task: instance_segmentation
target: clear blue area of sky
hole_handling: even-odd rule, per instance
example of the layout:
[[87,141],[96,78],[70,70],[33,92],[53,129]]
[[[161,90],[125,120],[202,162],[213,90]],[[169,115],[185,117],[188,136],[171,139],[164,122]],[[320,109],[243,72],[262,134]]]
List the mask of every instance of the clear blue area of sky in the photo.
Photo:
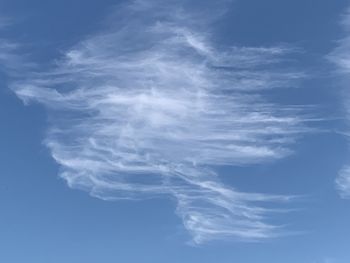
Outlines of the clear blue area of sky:
[[[161,199],[133,202],[108,202],[90,197],[87,193],[68,188],[65,182],[57,176],[59,167],[52,159],[48,151],[42,143],[47,125],[47,117],[44,109],[37,105],[27,107],[7,88],[7,76],[1,72],[0,77],[0,262],[13,263],[25,262],[46,263],[93,263],[97,262],[184,263],[329,263],[350,263],[350,202],[340,199],[334,187],[334,180],[338,171],[349,158],[345,139],[336,133],[318,132],[301,138],[292,148],[297,154],[271,163],[237,168],[229,167],[221,168],[222,178],[241,190],[271,193],[304,195],[303,199],[294,204],[297,210],[287,214],[279,215],[293,232],[300,231],[300,235],[293,235],[258,243],[248,243],[217,241],[195,247],[186,245],[187,235],[174,211],[175,205],[171,200]],[[329,76],[330,68],[322,58],[334,48],[334,41],[341,36],[339,17],[347,5],[347,1],[307,0],[237,0],[223,20],[218,24],[217,40],[229,45],[266,46],[285,43],[297,46],[303,50],[298,56],[297,65],[313,74],[313,78],[307,78],[297,89],[285,90],[272,95],[275,100],[296,104],[322,105],[317,114],[331,118],[342,116],[336,85]],[[103,20],[117,1],[67,0],[55,1],[33,0],[0,0],[0,13],[15,22],[11,30],[1,37],[25,43],[32,58],[37,62],[46,63],[57,57],[61,50],[68,48],[85,36],[100,29]],[[322,128],[336,130],[342,127],[341,119],[316,124]]]

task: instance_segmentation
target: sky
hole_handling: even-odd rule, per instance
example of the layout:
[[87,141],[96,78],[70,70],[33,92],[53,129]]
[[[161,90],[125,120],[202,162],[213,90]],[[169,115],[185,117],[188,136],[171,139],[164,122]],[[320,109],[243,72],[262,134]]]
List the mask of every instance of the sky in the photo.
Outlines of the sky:
[[350,223],[350,109],[348,88],[350,83],[350,1],[282,0],[164,0],[48,1],[0,0],[0,262],[73,263],[113,262],[228,263],[349,263]]

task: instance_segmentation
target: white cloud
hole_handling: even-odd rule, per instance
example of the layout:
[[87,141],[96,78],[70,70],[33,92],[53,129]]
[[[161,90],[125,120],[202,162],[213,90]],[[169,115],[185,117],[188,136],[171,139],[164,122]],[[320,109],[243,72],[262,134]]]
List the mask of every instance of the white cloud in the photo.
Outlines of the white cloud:
[[197,244],[210,240],[230,238],[242,240],[256,240],[273,237],[280,233],[281,228],[268,223],[268,217],[274,210],[267,207],[273,203],[288,202],[292,197],[241,192],[223,184],[213,167],[220,165],[247,165],[281,158],[291,153],[289,146],[305,129],[300,107],[271,104],[260,94],[261,90],[287,87],[300,78],[300,73],[280,71],[278,64],[289,50],[281,47],[247,47],[219,48],[211,43],[209,32],[199,32],[187,15],[187,20],[178,20],[186,14],[183,10],[163,8],[158,12],[136,0],[133,4],[118,11],[120,23],[101,33],[90,36],[65,53],[63,58],[56,61],[51,69],[13,83],[12,88],[24,102],[36,101],[45,105],[49,110],[51,118],[49,131],[45,141],[54,158],[61,167],[60,176],[65,179],[70,187],[86,190],[92,195],[106,200],[129,199],[139,199],[163,195],[173,196],[177,204],[176,212]]
[[344,198],[350,198],[350,167],[346,166],[339,172],[339,175],[337,179],[336,180],[336,185],[340,195]]
[[7,31],[10,31],[13,25],[13,21],[0,15],[0,72],[4,72],[9,76],[15,78],[19,77],[19,75],[23,75],[24,72],[30,69],[34,69],[34,64],[29,62],[26,55],[20,53],[23,46],[13,41],[8,40],[6,37]]
[[[328,55],[328,59],[336,65],[336,73],[341,80],[346,82],[347,84],[349,80],[350,66],[350,58],[349,54],[350,48],[350,14],[349,9],[342,17],[341,24],[343,27],[344,33],[344,37],[336,42],[337,44],[333,51]],[[350,198],[350,166],[347,165],[340,170],[338,176],[336,180],[336,186],[339,193],[342,198]],[[343,101],[346,112],[345,120],[346,119],[348,123],[350,120],[350,108],[349,104],[350,98],[348,95],[348,88],[349,87],[345,86],[346,91],[342,93],[341,97]],[[348,138],[348,133],[344,132],[343,134]]]

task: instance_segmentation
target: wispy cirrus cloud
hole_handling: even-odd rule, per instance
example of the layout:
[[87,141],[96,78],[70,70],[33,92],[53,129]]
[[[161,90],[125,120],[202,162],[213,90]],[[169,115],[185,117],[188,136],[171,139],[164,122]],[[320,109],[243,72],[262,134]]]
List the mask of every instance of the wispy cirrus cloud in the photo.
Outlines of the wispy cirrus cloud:
[[349,166],[345,166],[339,173],[339,175],[336,180],[337,189],[339,190],[339,194],[344,198],[350,198],[350,168]]
[[[6,39],[7,38],[0,37],[0,70],[5,71],[9,71],[16,64],[18,60],[18,56],[16,55],[16,51],[18,47],[18,45]],[[7,29],[10,25],[10,20],[4,18],[0,16],[0,33],[1,33]]]
[[28,55],[22,52],[23,46],[19,43],[15,41],[11,41],[6,37],[8,32],[12,29],[14,23],[11,19],[4,17],[0,15],[0,72],[4,73],[8,76],[12,78],[16,78],[24,75],[28,71],[34,69],[35,65],[28,59]]
[[[341,24],[344,31],[344,37],[336,42],[336,46],[333,50],[328,56],[328,59],[336,65],[336,73],[341,79],[347,83],[350,79],[350,57],[349,53],[350,49],[350,9],[342,15]],[[350,198],[350,166],[346,164],[339,172],[338,177],[335,182],[337,190],[342,198]],[[347,87],[345,87],[346,91],[342,93],[342,98],[345,110],[345,118],[349,123],[350,119],[350,109],[349,104],[350,98],[348,94]],[[348,138],[347,133],[343,134]]]
[[184,0],[170,5],[153,1],[134,1],[118,10],[118,23],[110,26],[106,31],[87,37],[57,60],[49,70],[29,74],[12,84],[12,88],[25,103],[34,101],[44,104],[50,115],[50,126],[45,142],[61,169],[60,176],[65,179],[70,187],[85,190],[95,197],[107,200],[151,198],[166,195],[171,196],[177,203],[176,212],[197,244],[216,239],[258,240],[273,237],[280,233],[279,227],[269,223],[268,217],[279,208],[271,209],[271,205],[290,201],[293,197],[276,195],[242,192],[223,184],[215,170],[216,165],[247,165],[282,158],[291,153],[290,144],[306,130],[301,107],[275,104],[267,101],[260,91],[292,86],[301,76],[298,72],[281,70],[281,62],[290,50],[284,47],[219,47],[211,41],[210,32],[199,30],[198,17],[205,19],[202,12],[194,12],[196,19],[191,19],[191,9]]
[[350,14],[349,12],[344,15],[343,16],[342,22],[341,24],[345,34],[344,38],[340,39],[336,42],[336,46],[334,49],[328,56],[329,59],[338,66],[337,71],[340,73],[349,73],[350,71],[350,57],[348,53],[348,51],[350,47],[350,36],[346,36],[350,33]]

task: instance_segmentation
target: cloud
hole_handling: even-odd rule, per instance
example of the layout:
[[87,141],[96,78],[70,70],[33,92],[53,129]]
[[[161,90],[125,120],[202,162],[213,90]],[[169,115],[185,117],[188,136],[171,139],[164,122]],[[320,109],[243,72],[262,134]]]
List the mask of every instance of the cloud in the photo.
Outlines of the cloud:
[[[91,35],[66,52],[45,71],[32,73],[12,83],[11,87],[25,103],[36,102],[46,105],[50,118],[50,126],[45,142],[60,167],[60,175],[70,187],[87,191],[93,196],[106,200],[151,198],[161,196],[170,196],[177,204],[176,212],[191,235],[195,244],[217,239],[231,239],[253,241],[274,237],[281,234],[281,228],[270,223],[268,217],[281,209],[280,205],[291,201],[293,197],[276,195],[241,192],[224,184],[214,168],[223,165],[241,166],[265,162],[285,157],[291,153],[290,146],[306,129],[302,115],[302,107],[279,105],[269,102],[262,95],[262,91],[293,86],[301,76],[298,72],[281,70],[281,63],[290,50],[284,47],[222,47],[213,43],[208,25],[203,28],[196,22],[199,16],[205,21],[203,13],[188,6],[188,2],[179,2],[175,5],[160,4],[155,1],[134,1],[117,10],[118,21],[102,32]],[[195,19],[190,18],[193,12]]]
[[337,179],[336,180],[336,185],[340,195],[343,198],[350,198],[350,168],[349,166],[345,166],[339,173],[339,175]]
[[10,41],[10,40],[6,38],[7,33],[11,30],[14,23],[11,19],[6,18],[0,15],[0,35],[1,33],[0,40],[0,72],[4,73],[9,77],[13,78],[17,78],[23,75],[26,71],[31,70],[35,67],[34,63],[30,62],[27,55],[23,53],[23,45],[20,44],[14,41]]
[[[336,71],[337,77],[346,83],[350,80],[349,76],[350,70],[350,58],[349,54],[350,48],[350,9],[348,9],[342,17],[341,22],[342,27],[344,31],[344,37],[336,42],[336,46],[333,50],[328,56],[328,58],[336,67]],[[342,198],[350,198],[350,166],[346,165],[339,172],[338,177],[336,180],[336,187],[339,193]],[[341,96],[345,110],[345,118],[349,124],[350,119],[350,109],[349,104],[350,98],[347,91],[348,87],[345,87],[346,92],[342,92],[342,96]],[[343,135],[348,139],[348,133],[344,131]]]
[[[17,65],[18,58],[15,54],[18,47],[15,43],[11,42],[4,38],[0,37],[0,70],[5,71],[9,71],[16,63]],[[2,18],[0,15],[0,34],[10,26],[10,23],[8,19]]]

